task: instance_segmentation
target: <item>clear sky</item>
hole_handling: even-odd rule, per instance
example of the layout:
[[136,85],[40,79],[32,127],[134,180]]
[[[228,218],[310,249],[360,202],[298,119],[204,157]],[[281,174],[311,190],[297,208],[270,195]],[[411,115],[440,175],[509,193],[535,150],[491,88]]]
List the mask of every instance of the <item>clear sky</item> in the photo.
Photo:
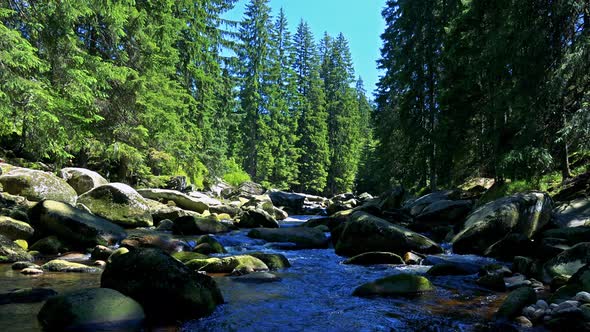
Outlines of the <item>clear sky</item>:
[[[297,25],[302,18],[308,22],[318,41],[326,30],[330,35],[337,36],[341,31],[349,42],[354,64],[356,76],[361,76],[365,83],[366,90],[371,94],[375,88],[379,75],[376,62],[380,56],[380,50],[382,43],[380,37],[385,28],[385,24],[381,16],[381,12],[387,0],[270,0],[270,6],[273,11],[273,15],[277,14],[282,6],[287,17],[291,33],[295,33]],[[228,19],[239,20],[243,17],[244,7],[250,0],[239,0],[235,9],[228,13]]]

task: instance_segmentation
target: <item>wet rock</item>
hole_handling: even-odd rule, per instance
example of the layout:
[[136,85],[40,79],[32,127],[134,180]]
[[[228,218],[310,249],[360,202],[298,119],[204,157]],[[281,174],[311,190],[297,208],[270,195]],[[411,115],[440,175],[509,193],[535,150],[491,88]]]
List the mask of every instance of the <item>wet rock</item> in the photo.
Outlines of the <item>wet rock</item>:
[[269,270],[268,266],[262,261],[250,255],[240,255],[236,256],[232,256],[220,258],[197,259],[186,262],[187,267],[188,267],[194,271],[203,271],[209,273],[223,273],[235,275],[242,275],[250,273]]
[[92,249],[91,258],[95,260],[100,260],[107,261],[110,256],[113,252],[114,250],[108,247],[100,245],[98,245]]
[[410,274],[399,274],[380,279],[363,285],[355,289],[352,296],[359,296],[363,297],[370,296],[407,296],[418,295],[422,293],[432,291],[434,288],[428,279],[421,276]]
[[513,269],[515,273],[519,273],[528,276],[534,274],[534,265],[535,263],[533,259],[527,257],[521,256],[515,256],[513,262]]
[[184,235],[190,235],[213,234],[228,232],[229,231],[228,227],[224,224],[220,222],[213,217],[207,217],[188,216],[184,217],[178,218],[174,221],[173,229],[172,227],[173,234]]
[[26,250],[30,249],[27,241],[20,239],[18,239],[16,240],[12,241],[23,249]]
[[415,218],[420,222],[435,223],[453,223],[453,224],[462,222],[472,209],[473,205],[471,201],[467,200],[459,200],[455,201],[451,200],[438,200],[426,206]]
[[274,274],[266,272],[255,272],[249,274],[236,277],[233,278],[234,281],[243,283],[256,284],[261,284],[265,283],[278,282],[282,280],[280,277]]
[[55,201],[46,200],[38,203],[30,210],[29,215],[33,226],[36,230],[44,234],[55,235],[73,245],[80,248],[84,248],[93,247],[97,245],[109,245],[114,244],[124,239],[127,235],[124,229],[105,219],[75,208],[68,204]]
[[336,254],[346,256],[352,256],[367,252],[381,251],[384,252],[392,252],[396,254],[401,255],[409,251],[413,251],[421,253],[442,253],[442,249],[436,243],[424,236],[397,225],[392,224],[383,219],[374,216],[364,212],[359,211],[352,214],[349,222],[343,224],[335,246]]
[[413,252],[408,252],[404,254],[403,259],[405,263],[405,264],[412,265],[421,265],[425,257],[422,255],[417,254]]
[[155,248],[160,249],[168,253],[172,253],[186,249],[190,249],[187,243],[181,240],[173,238],[170,235],[158,233],[148,230],[136,230],[121,242],[121,246],[131,249],[150,248]]
[[10,218],[11,217],[0,216],[0,234],[1,234],[12,240],[22,239],[26,240],[30,238],[34,233],[34,229],[28,223]]
[[328,248],[329,240],[322,231],[314,228],[300,227],[290,227],[288,228],[280,228],[276,229],[262,228],[258,228],[251,230],[248,234],[249,237],[258,239],[262,239],[269,242],[287,242],[294,243],[298,249]]
[[[208,235],[203,235],[196,241],[197,247],[192,251],[201,253],[207,255],[216,253],[219,254],[225,253],[227,252],[223,246],[213,237]],[[198,250],[198,247],[205,245],[208,247],[205,251],[204,249]]]
[[590,196],[590,172],[586,172],[572,179],[570,179],[563,184],[561,190],[553,197],[557,201],[570,201],[582,197],[586,197]]
[[23,168],[17,168],[0,176],[0,183],[3,187],[5,192],[14,195],[18,195],[26,198],[31,201],[41,201],[47,199],[59,201],[72,204],[76,202],[77,193],[67,182],[51,173]]
[[121,247],[112,252],[107,261],[109,263],[113,262],[111,261],[122,255],[126,254],[130,252],[128,248],[122,247]]
[[172,220],[168,219],[164,219],[160,221],[157,227],[157,230],[160,231],[172,231],[174,227],[174,223]]
[[276,220],[285,220],[289,215],[287,212],[279,208],[275,207],[274,206],[273,212],[273,216],[274,216]]
[[208,203],[207,205],[207,199],[191,196],[178,191],[162,189],[139,189],[137,192],[145,198],[160,201],[172,201],[179,207],[186,210],[194,211],[198,213],[202,213],[210,208]]
[[233,190],[225,190],[223,194],[225,198],[229,198],[241,196],[244,197],[248,197],[258,195],[262,195],[266,191],[263,186],[257,183],[247,181],[241,184]]
[[97,273],[101,271],[100,269],[82,264],[63,260],[56,259],[48,262],[42,265],[41,267],[44,271],[59,272],[64,272],[85,273]]
[[533,327],[533,323],[527,318],[523,316],[519,316],[515,318],[515,323],[519,326],[525,328],[531,328]]
[[211,213],[222,214],[226,214],[230,216],[232,218],[236,217],[241,211],[238,207],[236,207],[229,205],[222,204],[220,205],[214,206],[210,206],[209,210]]
[[355,256],[344,261],[343,264],[364,265],[384,264],[405,265],[404,260],[399,256],[393,253],[387,252],[368,252]]
[[447,201],[447,202],[459,199],[460,197],[459,192],[451,190],[447,190],[443,191],[436,191],[425,195],[409,203],[405,204],[403,208],[410,213],[411,216],[416,217],[420,215],[430,206],[439,202]]
[[469,275],[473,272],[464,268],[459,264],[445,263],[441,263],[431,267],[427,272],[428,275],[433,276],[450,276],[465,275]]
[[402,203],[406,193],[402,187],[395,187],[390,190],[383,193],[379,195],[376,205],[380,211],[387,211],[391,210],[398,209],[402,206]]
[[19,261],[21,262],[16,262],[11,265],[11,269],[14,270],[23,270],[23,269],[31,267],[35,268],[39,268],[39,266],[31,262],[25,261]]
[[102,268],[106,267],[107,262],[103,260],[96,260],[92,265],[97,267]]
[[525,307],[536,302],[537,300],[537,296],[535,292],[532,288],[528,287],[520,287],[509,294],[496,313],[495,318],[500,320],[503,319],[509,320],[519,316],[523,309]]
[[206,259],[210,258],[206,255],[199,253],[195,252],[191,252],[181,251],[180,252],[176,252],[171,254],[171,256],[177,259],[183,263],[196,259]]
[[18,245],[3,235],[0,235],[0,263],[11,263],[21,261],[32,261],[33,257]]
[[506,291],[506,287],[504,279],[502,275],[500,274],[487,274],[480,277],[476,280],[476,284],[477,284],[488,289],[500,292],[502,292]]
[[139,303],[115,290],[103,288],[80,290],[50,298],[42,307],[37,317],[41,325],[46,330],[55,331],[59,330],[63,331],[72,330],[78,331],[83,330],[101,330],[134,331],[139,330],[145,317],[144,311]]
[[17,303],[30,303],[41,302],[50,297],[57,295],[57,292],[51,289],[45,288],[26,288],[22,289],[18,289],[5,293],[0,294],[0,305],[4,304]]
[[48,255],[56,255],[67,250],[63,242],[59,240],[56,236],[51,236],[40,239],[32,245],[30,249]]
[[223,297],[213,278],[192,271],[184,264],[158,249],[144,249],[131,251],[125,254],[114,257],[105,269],[101,277],[101,287],[114,289],[136,300],[142,305],[149,320],[164,322],[174,322],[178,320],[194,319],[211,314],[216,306],[223,303]]
[[590,303],[590,294],[589,292],[581,291],[583,292],[578,292],[574,298],[575,300],[580,302],[583,303]]
[[[510,234],[514,233],[521,234],[527,238],[531,238],[549,222],[551,215],[551,200],[546,193],[536,192],[531,192],[522,194],[518,194],[491,202],[477,209],[466,219],[464,229],[452,239],[454,253],[463,254],[470,253],[484,255],[487,249]],[[514,255],[518,254],[518,248],[514,248]]]
[[580,197],[568,202],[562,203],[554,209],[554,216],[553,221],[556,226],[563,228],[585,226],[590,226],[590,197]]
[[281,191],[272,190],[267,193],[272,201],[273,205],[278,206],[284,207],[288,211],[292,213],[300,213],[303,209],[306,197],[303,195]]
[[241,228],[255,228],[259,227],[272,228],[278,228],[279,225],[275,218],[263,210],[259,209],[254,209],[256,210],[245,211],[240,218],[238,225]]
[[61,177],[80,195],[93,189],[99,186],[108,184],[108,181],[98,173],[87,169],[81,168],[63,168],[60,172]]
[[44,272],[42,269],[33,267],[29,267],[20,271],[21,274],[28,275],[36,275],[43,274]]
[[109,220],[124,227],[148,227],[153,226],[153,222],[148,203],[140,194],[128,185],[120,183],[112,183],[97,187],[79,197],[78,202],[85,205],[95,214],[101,217]]
[[576,245],[570,249],[566,250],[560,254],[546,262],[543,266],[543,281],[549,283],[553,277],[560,276],[570,277],[573,275],[581,268],[590,262],[590,242],[584,242]]
[[251,256],[257,258],[266,264],[269,269],[273,271],[288,268],[292,266],[285,256],[281,254],[274,254],[258,252],[248,253]]
[[546,231],[542,234],[543,238],[562,239],[566,241],[566,244],[572,246],[579,243],[583,242],[587,242],[590,238],[590,226],[581,226],[577,227],[574,227],[558,229],[553,229]]

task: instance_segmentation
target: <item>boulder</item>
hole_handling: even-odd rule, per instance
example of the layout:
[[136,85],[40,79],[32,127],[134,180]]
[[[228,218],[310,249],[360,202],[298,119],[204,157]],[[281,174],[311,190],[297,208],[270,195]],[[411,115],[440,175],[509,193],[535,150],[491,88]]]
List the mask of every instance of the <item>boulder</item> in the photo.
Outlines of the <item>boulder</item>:
[[150,209],[150,213],[152,217],[154,224],[159,226],[160,222],[165,219],[174,220],[181,217],[192,216],[202,216],[198,213],[193,211],[188,210],[184,210],[176,206],[172,206],[161,203],[150,199],[145,199],[148,203]]
[[551,200],[546,193],[536,192],[531,192],[522,194],[518,194],[491,202],[477,209],[467,218],[463,230],[452,239],[454,253],[462,254],[472,253],[483,256],[488,248],[512,233],[520,234],[529,239],[538,233],[549,221],[551,217]]
[[255,228],[259,227],[272,228],[278,228],[279,224],[274,217],[269,214],[265,211],[260,209],[256,209],[252,210],[246,211],[241,215],[238,225],[241,228]]
[[[420,197],[417,199],[409,203],[404,205],[404,210],[408,211],[410,215],[414,217],[418,216],[424,212],[430,206],[440,201],[446,202],[451,201],[451,202],[459,198],[459,192],[451,190],[447,190],[445,191],[436,191]],[[438,205],[434,205],[435,208]]]
[[49,236],[40,239],[31,245],[30,249],[46,255],[56,255],[62,252],[68,251],[63,242],[59,240],[59,238],[55,236]]
[[575,274],[578,270],[590,262],[590,242],[584,242],[578,244],[547,261],[543,266],[543,282],[549,283],[554,277],[563,276],[568,278]]
[[153,226],[153,220],[150,212],[148,203],[141,195],[128,185],[120,183],[112,183],[97,187],[79,197],[78,202],[85,205],[95,214],[111,221],[125,227],[148,227]]
[[240,207],[244,210],[255,210],[257,209],[262,210],[269,214],[269,215],[274,216],[275,212],[275,208],[269,195],[258,195],[256,196],[251,196],[248,201],[247,201]]
[[327,248],[329,244],[329,240],[321,230],[315,228],[301,227],[291,227],[287,228],[279,228],[275,229],[263,228],[258,228],[251,230],[248,234],[249,237],[258,239],[262,239],[269,242],[280,242],[282,243],[287,242],[294,243],[298,249],[302,249],[323,248]]
[[455,255],[427,255],[423,261],[422,265],[453,265],[458,267],[458,269],[465,271],[469,274],[476,274],[491,262],[489,258],[469,256]]
[[91,267],[83,264],[57,259],[47,262],[40,267],[45,271],[58,272],[65,272],[86,273],[97,273],[101,272],[101,269],[95,267]]
[[252,182],[248,181],[239,185],[229,196],[230,197],[235,197],[239,196],[246,197],[252,196],[261,195],[266,191],[262,185]]
[[432,266],[426,273],[431,276],[450,276],[465,275],[469,275],[473,273],[468,269],[463,268],[463,266],[459,264],[447,263],[442,263]]
[[189,248],[188,244],[181,240],[174,238],[168,234],[163,234],[149,230],[142,229],[140,230],[134,230],[126,239],[121,242],[121,246],[131,249],[148,248],[157,248],[166,252],[171,253],[187,249]]
[[93,248],[93,249],[91,253],[91,258],[95,260],[98,260],[107,261],[114,251],[114,250],[108,247],[102,245],[98,245]]
[[76,203],[77,194],[75,190],[64,180],[51,173],[23,168],[18,168],[0,176],[0,183],[3,187],[4,191],[10,194],[24,197],[32,201],[41,201],[47,199],[59,201],[72,204]]
[[554,209],[554,214],[553,221],[556,226],[562,228],[585,226],[590,226],[590,197],[582,197],[561,204]]
[[206,255],[199,253],[193,252],[179,251],[181,252],[176,252],[171,254],[171,256],[180,261],[183,263],[196,259],[206,259],[210,258]]
[[4,235],[0,235],[0,263],[12,263],[20,261],[32,261],[33,257],[22,248]]
[[560,239],[564,240],[566,244],[572,246],[578,243],[587,242],[590,238],[590,226],[579,226],[577,227],[573,227],[554,229],[548,230],[542,233],[542,237],[545,239]]
[[399,265],[405,265],[404,260],[399,256],[393,253],[387,252],[368,252],[353,257],[348,259],[343,262],[343,264],[362,265],[388,264]]
[[82,248],[93,247],[97,245],[112,245],[124,239],[127,235],[124,229],[107,220],[78,209],[64,203],[50,200],[46,200],[36,204],[29,212],[29,218],[36,231],[42,234],[48,234],[55,235],[73,245]]
[[9,292],[0,294],[0,305],[6,304],[17,303],[32,303],[41,302],[49,298],[58,294],[57,292],[51,289],[45,288],[26,288],[22,289],[16,289]]
[[91,331],[101,330],[134,331],[139,330],[145,317],[143,309],[139,303],[115,290],[104,288],[96,288],[92,289],[84,289],[52,297],[43,305],[37,317],[44,330],[55,331]]
[[179,207],[186,210],[194,211],[198,213],[202,213],[210,208],[208,203],[207,205],[207,199],[191,196],[178,191],[162,189],[139,189],[138,193],[145,198],[163,202],[172,201]]
[[259,252],[254,252],[252,253],[248,253],[248,255],[257,258],[266,264],[269,269],[274,271],[275,270],[279,270],[291,267],[291,264],[285,256],[281,254],[275,254]]
[[[196,243],[196,248],[192,251],[199,252],[205,254],[211,254],[216,253],[220,254],[228,252],[225,249],[215,238],[208,235],[204,235],[200,237],[199,238]],[[198,250],[199,246],[203,246],[201,245],[207,245],[208,249],[207,252],[203,252],[203,250]]]
[[379,279],[373,282],[367,283],[355,289],[352,296],[368,297],[366,296],[412,296],[419,295],[426,292],[432,291],[434,288],[428,279],[422,276],[411,274],[398,274],[395,275]]
[[520,287],[510,293],[504,301],[496,313],[495,318],[499,320],[510,320],[521,315],[523,308],[531,304],[534,304],[537,300],[537,296],[533,288],[529,287]]
[[185,263],[191,269],[195,271],[203,271],[209,273],[223,273],[235,275],[241,275],[256,272],[269,270],[268,266],[261,260],[252,256],[246,255],[240,255],[236,256],[232,256],[221,258],[195,259]]
[[240,208],[234,206],[222,204],[220,205],[214,206],[210,206],[209,211],[212,213],[222,214],[226,214],[230,216],[232,218],[236,217],[241,211]]
[[24,239],[25,240],[29,239],[34,233],[34,229],[28,223],[16,220],[10,217],[0,216],[0,234],[5,236],[12,240]]
[[231,280],[242,283],[255,284],[261,284],[273,282],[278,282],[282,280],[279,276],[268,272],[254,272],[249,274],[235,277]]
[[190,235],[213,234],[228,232],[229,230],[227,226],[219,221],[213,217],[207,217],[187,216],[185,217],[181,217],[174,220],[174,224],[172,230],[173,234],[184,235]]
[[60,172],[61,177],[80,195],[93,189],[99,186],[108,184],[108,181],[96,172],[87,169],[81,168],[63,168]]
[[149,320],[161,322],[174,322],[178,320],[196,319],[211,314],[218,304],[222,304],[224,300],[220,291],[213,279],[205,275],[191,271],[187,266],[158,249],[131,250],[130,252],[113,258],[107,265],[101,277],[101,287],[114,289],[132,298],[141,304]]
[[440,246],[426,237],[400,226],[394,225],[383,219],[374,216],[364,212],[359,211],[352,214],[350,221],[342,225],[335,246],[336,254],[346,256],[353,256],[367,252],[381,251],[384,252],[391,252],[401,256],[410,251],[421,253],[430,253],[434,254],[443,252]]
[[202,201],[211,207],[212,206],[218,206],[223,204],[221,201],[215,198],[211,197],[212,194],[209,194],[197,191],[192,191],[187,194],[191,197],[196,198]]
[[465,217],[468,215],[471,210],[473,205],[471,201],[467,200],[438,200],[426,206],[415,218],[419,221],[423,222],[444,223],[450,223],[454,224],[463,222]]
[[554,200],[560,202],[572,201],[578,198],[590,196],[590,171],[589,171],[567,181],[562,185],[561,190],[557,194],[553,196]]
[[268,193],[274,205],[283,207],[291,213],[298,213],[303,210],[304,205],[306,197],[302,195],[296,193],[292,193],[281,191],[272,190]]

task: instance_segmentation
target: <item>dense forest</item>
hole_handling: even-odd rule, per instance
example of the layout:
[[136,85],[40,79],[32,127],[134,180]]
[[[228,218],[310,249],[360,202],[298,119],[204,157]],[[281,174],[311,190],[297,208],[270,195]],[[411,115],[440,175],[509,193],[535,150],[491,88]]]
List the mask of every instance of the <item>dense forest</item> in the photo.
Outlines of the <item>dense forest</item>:
[[414,189],[456,186],[471,176],[531,181],[557,172],[565,179],[589,157],[590,142],[590,4],[585,0],[540,1],[389,0],[382,13],[386,21],[380,66],[382,73],[374,103],[355,74],[346,36],[315,35],[303,19],[295,31],[289,31],[285,13],[281,10],[273,17],[268,0],[250,0],[241,22],[226,20],[224,15],[236,5],[236,0],[146,1],[40,1],[2,0],[0,11],[0,145],[18,157],[64,165],[76,165],[95,169],[114,181],[156,185],[163,175],[187,175],[197,187],[218,177],[234,183],[250,179],[271,187],[328,195],[352,190],[379,192],[397,183]]

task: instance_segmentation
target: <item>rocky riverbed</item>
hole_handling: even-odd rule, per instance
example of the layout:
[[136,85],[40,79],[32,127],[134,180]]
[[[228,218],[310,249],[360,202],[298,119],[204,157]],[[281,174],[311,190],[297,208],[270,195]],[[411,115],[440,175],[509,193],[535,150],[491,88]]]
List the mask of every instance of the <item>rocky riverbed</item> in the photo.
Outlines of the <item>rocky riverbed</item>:
[[483,204],[480,198],[487,188],[441,191],[412,199],[401,187],[377,196],[345,194],[330,198],[269,190],[251,182],[234,189],[221,183],[202,193],[185,188],[133,188],[125,184],[111,183],[91,170],[68,168],[54,174],[0,163],[0,322],[6,331],[25,331],[79,329],[132,331],[155,326],[174,330],[249,331],[271,330],[374,331],[404,330],[477,331],[536,328],[551,330],[566,328],[589,330],[590,313],[590,211],[590,174],[583,174],[555,193],[525,192]]

